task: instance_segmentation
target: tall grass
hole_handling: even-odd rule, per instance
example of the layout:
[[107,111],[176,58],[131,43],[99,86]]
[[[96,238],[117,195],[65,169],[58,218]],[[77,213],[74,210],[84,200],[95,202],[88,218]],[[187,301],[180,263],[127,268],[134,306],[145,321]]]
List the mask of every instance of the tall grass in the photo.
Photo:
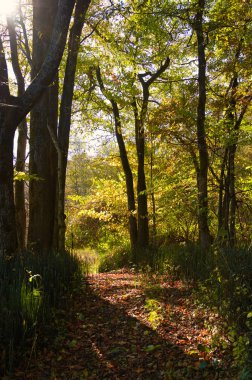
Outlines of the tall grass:
[[31,347],[37,334],[38,329],[49,323],[53,316],[53,312],[59,305],[64,303],[71,290],[71,282],[80,276],[80,260],[68,252],[37,255],[25,252],[17,257],[0,257],[0,376],[7,371],[11,372],[17,358],[18,353],[23,350],[29,343]]

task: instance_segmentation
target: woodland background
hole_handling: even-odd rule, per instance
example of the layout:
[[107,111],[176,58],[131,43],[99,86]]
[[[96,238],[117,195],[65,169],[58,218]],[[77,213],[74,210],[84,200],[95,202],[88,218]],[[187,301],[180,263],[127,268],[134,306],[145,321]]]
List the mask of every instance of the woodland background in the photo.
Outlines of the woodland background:
[[251,367],[251,289],[252,175],[251,72],[252,18],[250,1],[232,0],[159,1],[144,0],[110,1],[70,0],[24,0],[18,2],[14,13],[1,20],[0,47],[0,333],[4,368],[13,368],[15,347],[33,335],[41,320],[52,319],[51,310],[66,293],[70,279],[77,278],[81,264],[77,254],[93,257],[100,272],[126,266],[166,273],[193,283],[200,302],[216,309],[226,322],[225,333],[231,337],[235,359],[247,377]]

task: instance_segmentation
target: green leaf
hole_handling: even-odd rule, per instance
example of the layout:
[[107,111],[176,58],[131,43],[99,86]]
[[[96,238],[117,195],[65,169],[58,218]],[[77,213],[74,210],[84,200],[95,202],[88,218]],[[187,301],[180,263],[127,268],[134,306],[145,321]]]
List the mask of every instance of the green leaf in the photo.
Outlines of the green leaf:
[[39,175],[34,174],[30,174],[20,171],[18,171],[14,169],[14,180],[17,181],[23,181],[36,180],[40,180],[43,179],[38,176]]
[[149,346],[145,347],[144,351],[148,352],[152,352],[161,348],[161,345],[147,345]]

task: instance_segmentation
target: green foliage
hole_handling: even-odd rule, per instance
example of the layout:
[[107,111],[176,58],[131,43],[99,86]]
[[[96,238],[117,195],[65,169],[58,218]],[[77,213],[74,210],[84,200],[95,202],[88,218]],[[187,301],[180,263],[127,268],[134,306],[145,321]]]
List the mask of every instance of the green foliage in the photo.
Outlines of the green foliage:
[[124,193],[124,187],[123,180],[118,172],[119,159],[113,160],[107,157],[98,156],[94,158],[82,154],[73,157],[70,163],[67,180],[67,185],[66,189],[67,195],[66,211],[67,215],[67,226],[66,241],[68,247],[74,246],[74,248],[81,249],[88,247],[103,252],[118,245],[117,241],[123,242],[128,239],[127,234],[127,211],[126,196]]
[[209,274],[213,267],[213,257],[206,252],[202,252],[197,245],[188,245],[183,244],[177,245],[163,246],[156,250],[155,254],[153,258],[153,266],[156,271],[160,273],[170,274],[174,277],[180,278],[184,279],[188,281],[192,281],[202,280],[208,278]]
[[38,332],[38,330],[53,320],[53,310],[64,303],[72,289],[71,284],[80,275],[80,261],[74,256],[67,252],[59,254],[54,253],[37,255],[24,252],[22,255],[14,257],[0,257],[0,352],[3,356],[1,359],[2,365],[0,371],[7,370],[11,371],[13,367],[14,362],[17,358],[21,347],[27,346]]
[[148,320],[154,330],[159,326],[163,319],[162,310],[163,310],[162,305],[160,302],[155,299],[146,298],[145,309],[149,312],[148,319]]
[[99,272],[105,272],[113,270],[120,269],[124,267],[130,267],[132,264],[132,253],[130,249],[131,248],[126,246],[124,247],[119,247],[112,249],[111,249],[106,253],[102,255],[101,255],[100,259],[99,268]]
[[39,314],[39,311],[42,304],[43,291],[42,284],[43,282],[41,277],[39,274],[33,275],[29,270],[28,275],[29,275],[28,280],[24,281],[21,288],[21,308],[24,319],[24,324],[30,323],[36,325]]
[[199,290],[197,294],[199,301],[214,309],[223,317],[224,322],[224,329],[232,346],[233,355],[237,364],[242,368],[247,368],[248,363],[250,362],[251,344],[252,325],[250,321],[250,316],[252,301],[252,283],[251,279],[252,261],[251,249],[239,249],[225,250],[219,249],[212,252],[214,264],[214,269],[207,279],[199,285]]
[[14,170],[14,180],[18,181],[22,181],[37,180],[41,180],[41,178],[40,178],[35,174],[31,174],[24,172]]
[[[209,253],[201,252],[197,246],[178,246],[161,247],[153,257],[153,266],[145,269],[143,277],[146,295],[152,299],[159,299],[162,292],[157,280],[155,280],[155,273],[162,274],[168,274],[174,278],[181,278],[194,284],[194,289],[195,299],[200,306],[208,308],[222,317],[219,328],[231,345],[234,359],[236,363],[240,368],[244,368],[243,372],[245,377],[252,373],[250,367],[252,348],[252,282],[251,278],[252,266],[252,248],[226,249],[215,247]],[[215,330],[213,334],[213,345],[224,348],[226,347],[226,343],[218,334]],[[155,321],[156,313],[151,314]]]

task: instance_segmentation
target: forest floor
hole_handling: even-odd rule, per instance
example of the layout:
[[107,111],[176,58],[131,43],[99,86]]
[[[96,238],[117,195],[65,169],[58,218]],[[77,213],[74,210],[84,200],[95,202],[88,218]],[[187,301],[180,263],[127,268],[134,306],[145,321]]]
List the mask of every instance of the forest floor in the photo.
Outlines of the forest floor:
[[213,337],[218,328],[218,316],[196,306],[191,295],[192,291],[191,287],[180,281],[165,278],[157,279],[135,274],[129,271],[122,270],[109,273],[90,275],[87,279],[83,279],[82,287],[61,319],[58,328],[58,334],[55,340],[44,347],[41,352],[32,352],[32,356],[17,369],[14,375],[14,379],[59,380],[106,380],[137,379],[141,380],[206,379],[236,379],[230,355],[214,347],[213,342]]

